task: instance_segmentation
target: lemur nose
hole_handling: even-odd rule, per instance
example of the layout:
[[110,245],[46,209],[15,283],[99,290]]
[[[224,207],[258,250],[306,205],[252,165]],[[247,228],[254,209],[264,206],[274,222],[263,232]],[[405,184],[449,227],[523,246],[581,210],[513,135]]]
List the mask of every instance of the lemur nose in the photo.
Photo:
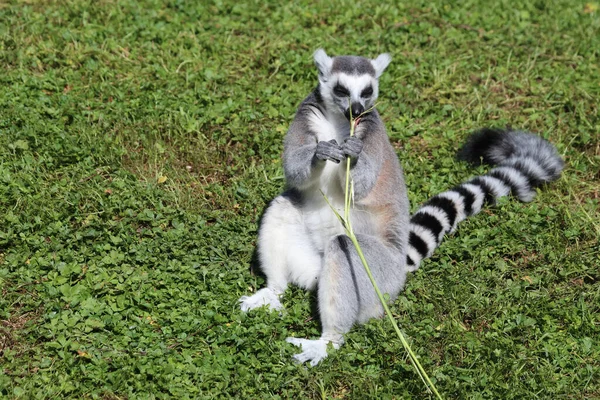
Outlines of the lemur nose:
[[362,114],[364,110],[364,107],[359,103],[353,103],[351,107],[352,107],[352,117],[355,118]]

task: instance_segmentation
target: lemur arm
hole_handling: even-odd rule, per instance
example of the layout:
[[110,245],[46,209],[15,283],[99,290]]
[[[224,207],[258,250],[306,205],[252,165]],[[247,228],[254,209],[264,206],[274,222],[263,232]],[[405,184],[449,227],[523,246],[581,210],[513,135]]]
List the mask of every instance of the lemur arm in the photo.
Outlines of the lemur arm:
[[309,187],[317,180],[325,165],[325,160],[320,160],[315,155],[318,141],[317,136],[302,120],[306,121],[297,115],[290,127],[284,141],[284,146],[283,163],[286,180],[288,185],[295,188],[302,189]]

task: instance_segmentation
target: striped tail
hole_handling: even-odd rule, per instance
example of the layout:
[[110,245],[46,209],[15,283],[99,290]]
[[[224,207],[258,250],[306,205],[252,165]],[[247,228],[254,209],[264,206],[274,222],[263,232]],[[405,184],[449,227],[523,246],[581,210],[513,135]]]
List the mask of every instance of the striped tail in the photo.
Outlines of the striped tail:
[[410,223],[409,243],[407,255],[407,266],[410,271],[418,270],[421,260],[431,255],[441,242],[445,234],[453,232],[459,222],[479,212],[484,204],[494,204],[497,199],[511,193],[521,201],[526,202],[532,201],[536,194],[535,188],[559,178],[564,164],[555,147],[543,138],[527,132],[497,129],[482,129],[472,135],[458,153],[458,158],[474,164],[484,163],[494,166],[487,174],[473,178],[466,182],[433,197],[420,208],[412,217]]

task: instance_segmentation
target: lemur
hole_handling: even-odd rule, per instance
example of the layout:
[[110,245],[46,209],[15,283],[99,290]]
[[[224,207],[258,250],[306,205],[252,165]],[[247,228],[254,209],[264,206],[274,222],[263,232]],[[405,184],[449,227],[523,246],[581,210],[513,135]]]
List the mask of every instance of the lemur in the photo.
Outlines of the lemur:
[[354,184],[354,201],[350,216],[352,227],[379,287],[393,301],[404,286],[407,273],[416,270],[423,259],[430,256],[446,234],[454,231],[459,222],[481,210],[482,206],[510,193],[522,201],[531,201],[536,194],[535,188],[559,178],[564,163],[554,146],[545,140],[530,133],[505,129],[484,129],[473,134],[459,152],[459,158],[474,163],[484,162],[495,167],[490,171],[431,198],[411,217],[402,169],[377,110],[373,108],[361,117],[354,136],[350,136],[350,119],[373,107],[378,97],[378,80],[392,59],[387,53],[372,59],[356,56],[329,57],[322,48],[313,53],[318,75],[318,86],[300,105],[284,140],[283,164],[287,186],[286,190],[272,201],[265,211],[258,233],[258,259],[268,284],[253,295],[239,298],[243,312],[266,305],[273,310],[283,309],[280,298],[289,283],[317,292],[322,334],[319,339],[287,338],[288,342],[301,347],[302,351],[293,358],[298,362],[309,362],[314,366],[327,356],[328,342],[336,349],[345,342],[343,336],[354,325],[383,315],[383,309],[353,245],[325,198],[342,214],[344,201],[345,159],[351,157],[351,177]]

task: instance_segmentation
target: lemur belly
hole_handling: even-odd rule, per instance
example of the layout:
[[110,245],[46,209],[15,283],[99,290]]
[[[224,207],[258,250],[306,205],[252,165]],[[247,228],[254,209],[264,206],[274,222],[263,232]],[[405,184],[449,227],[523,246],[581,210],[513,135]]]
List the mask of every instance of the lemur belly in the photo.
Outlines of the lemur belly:
[[[344,216],[344,191],[342,187],[340,173],[345,173],[345,168],[342,168],[343,163],[339,164],[329,163],[324,170],[320,178],[319,187],[315,187],[305,194],[304,200],[303,219],[305,231],[314,247],[320,254],[324,253],[331,239],[338,235],[345,234],[344,228],[331,208],[332,205],[340,215]],[[355,234],[377,235],[374,225],[374,217],[369,210],[359,203],[351,205],[350,220]],[[327,196],[328,204],[323,195]]]
[[[311,242],[316,250],[322,255],[325,251],[326,247],[331,239],[336,236],[344,233],[344,230],[341,224],[329,206],[323,201],[319,207],[316,203],[314,208],[312,207],[304,212],[304,225]],[[343,216],[343,208],[338,210]]]
[[[328,204],[324,200],[319,204],[315,204],[306,208],[303,214],[304,227],[309,238],[314,247],[320,254],[324,253],[331,239],[339,235],[345,234],[344,228]],[[368,211],[364,209],[356,208],[351,209],[350,218],[354,233],[357,234],[378,235],[373,225],[373,221]],[[340,205],[336,204],[335,207],[339,214],[343,216],[344,212],[342,202]]]

